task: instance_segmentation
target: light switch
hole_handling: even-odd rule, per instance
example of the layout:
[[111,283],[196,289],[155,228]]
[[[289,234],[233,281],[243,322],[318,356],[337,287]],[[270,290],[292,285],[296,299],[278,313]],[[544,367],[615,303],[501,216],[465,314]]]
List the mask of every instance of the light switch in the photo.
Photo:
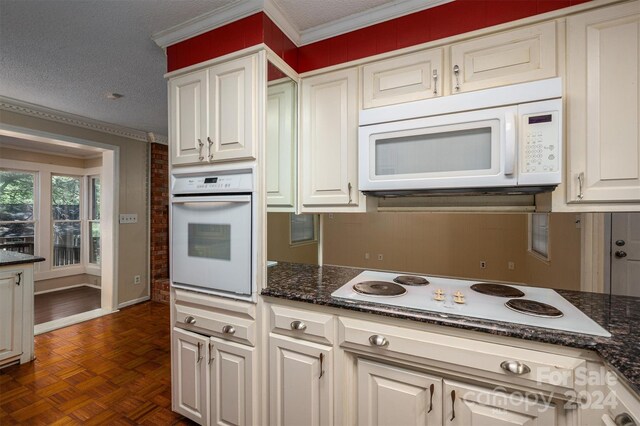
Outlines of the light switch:
[[138,222],[138,215],[136,214],[120,214],[119,217],[119,223],[122,224],[133,224]]

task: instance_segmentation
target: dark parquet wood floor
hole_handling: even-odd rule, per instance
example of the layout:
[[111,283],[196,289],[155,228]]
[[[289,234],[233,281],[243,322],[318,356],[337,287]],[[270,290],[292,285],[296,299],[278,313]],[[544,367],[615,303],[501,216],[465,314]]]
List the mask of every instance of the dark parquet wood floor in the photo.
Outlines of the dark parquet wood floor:
[[88,425],[97,424],[120,425],[191,425],[194,424],[171,411],[169,306],[154,302],[147,302],[126,308],[114,314],[36,336],[35,344],[36,360],[27,364],[11,366],[0,370],[0,425]]
[[40,324],[73,315],[101,308],[101,290],[99,289],[86,286],[82,286],[63,290],[35,295],[34,298],[34,324]]

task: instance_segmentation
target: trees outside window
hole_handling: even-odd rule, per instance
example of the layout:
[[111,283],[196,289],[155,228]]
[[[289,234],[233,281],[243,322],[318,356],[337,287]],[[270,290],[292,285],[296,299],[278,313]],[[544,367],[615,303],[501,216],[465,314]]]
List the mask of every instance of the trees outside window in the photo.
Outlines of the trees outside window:
[[34,254],[36,221],[34,212],[35,204],[35,173],[23,171],[9,170],[0,170],[0,249],[20,252],[28,254]]
[[81,222],[80,200],[81,188],[81,178],[73,176],[52,175],[51,182],[52,233],[53,257],[53,266],[57,267],[77,264],[81,264],[82,227]]

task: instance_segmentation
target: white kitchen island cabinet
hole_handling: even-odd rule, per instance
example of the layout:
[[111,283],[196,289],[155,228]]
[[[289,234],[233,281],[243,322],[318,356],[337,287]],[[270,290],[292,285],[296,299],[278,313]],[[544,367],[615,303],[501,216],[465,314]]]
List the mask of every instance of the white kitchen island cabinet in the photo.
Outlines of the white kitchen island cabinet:
[[[567,162],[567,199],[568,203],[636,202],[640,200],[640,2],[633,1],[572,16],[567,19],[567,73],[566,84],[568,156]],[[625,210],[637,210],[637,205],[626,205]]]
[[188,165],[255,158],[255,146],[258,133],[258,87],[257,66],[258,58],[262,53],[233,60],[204,69],[170,78],[169,85],[171,165]]
[[34,280],[33,276],[34,262],[44,261],[44,258],[20,253],[5,251],[0,251],[0,367],[16,363],[25,363],[34,360]]

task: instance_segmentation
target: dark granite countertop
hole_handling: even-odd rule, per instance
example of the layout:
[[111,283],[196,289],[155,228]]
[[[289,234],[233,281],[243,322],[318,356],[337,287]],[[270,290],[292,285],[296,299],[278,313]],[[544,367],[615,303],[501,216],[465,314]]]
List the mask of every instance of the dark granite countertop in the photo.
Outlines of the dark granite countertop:
[[640,298],[563,290],[556,291],[612,334],[610,338],[553,330],[511,323],[451,315],[445,318],[435,312],[427,312],[365,302],[358,302],[332,298],[331,293],[359,274],[363,269],[345,267],[308,265],[278,262],[278,265],[268,268],[268,287],[262,291],[262,295],[332,307],[415,321],[488,333],[497,335],[591,350],[597,353],[615,370],[624,378],[635,392],[640,395]]
[[22,264],[29,263],[41,262],[45,260],[45,258],[22,253],[4,250],[0,250],[0,267],[2,266]]

